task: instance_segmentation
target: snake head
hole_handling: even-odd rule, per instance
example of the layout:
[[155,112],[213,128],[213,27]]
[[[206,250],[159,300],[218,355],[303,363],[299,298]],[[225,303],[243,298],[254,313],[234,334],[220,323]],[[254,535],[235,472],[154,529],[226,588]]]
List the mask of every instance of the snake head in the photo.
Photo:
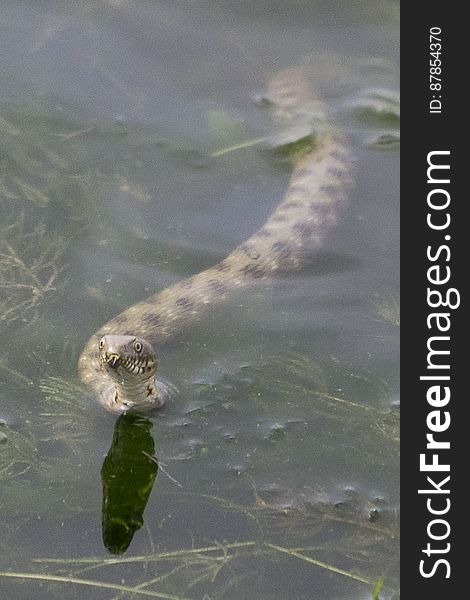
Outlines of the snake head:
[[144,339],[135,336],[125,335],[103,335],[100,339],[98,345],[100,366],[102,370],[106,371],[111,378],[122,382],[137,379],[147,379],[154,376],[157,368],[157,360],[155,352],[151,344]]

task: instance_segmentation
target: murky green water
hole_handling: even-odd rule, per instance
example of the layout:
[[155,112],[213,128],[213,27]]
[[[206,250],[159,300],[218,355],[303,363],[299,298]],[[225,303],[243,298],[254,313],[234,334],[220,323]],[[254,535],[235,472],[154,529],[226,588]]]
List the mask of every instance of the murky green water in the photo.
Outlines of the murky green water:
[[[398,101],[398,6],[394,1],[171,2],[113,0],[64,2],[1,0],[0,123],[0,546],[0,596],[11,599],[89,598],[284,599],[370,599],[382,584],[380,599],[398,597]],[[218,261],[262,224],[286,190],[289,170],[263,143],[218,155],[218,151],[276,133],[275,125],[253,100],[269,74],[291,65],[303,65],[308,78],[327,102],[330,119],[348,130],[356,162],[355,185],[348,208],[314,264],[305,273],[233,296],[160,353],[160,374],[176,390],[167,406],[149,420],[116,418],[103,410],[77,380],[76,363],[83,344],[102,323],[136,301]]]

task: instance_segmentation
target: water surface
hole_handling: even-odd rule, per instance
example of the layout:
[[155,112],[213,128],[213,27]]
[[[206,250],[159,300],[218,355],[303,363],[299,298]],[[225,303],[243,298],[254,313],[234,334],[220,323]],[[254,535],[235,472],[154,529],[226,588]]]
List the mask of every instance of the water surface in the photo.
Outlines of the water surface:
[[[0,68],[0,336],[0,504],[3,518],[0,539],[0,592],[11,599],[149,597],[203,599],[238,598],[370,598],[383,577],[380,599],[396,597],[398,588],[398,63],[398,3],[382,1],[162,2],[139,1],[19,2],[0,1],[2,49]],[[276,125],[254,100],[271,73],[302,64],[307,77],[327,104],[329,118],[348,132],[356,165],[349,205],[316,261],[304,273],[234,295],[161,352],[160,376],[175,388],[166,407],[148,421],[119,420],[102,410],[78,379],[75,366],[82,347],[103,322],[138,300],[220,260],[261,225],[282,197],[289,179],[289,168],[263,142],[221,154],[222,150],[276,134]]]

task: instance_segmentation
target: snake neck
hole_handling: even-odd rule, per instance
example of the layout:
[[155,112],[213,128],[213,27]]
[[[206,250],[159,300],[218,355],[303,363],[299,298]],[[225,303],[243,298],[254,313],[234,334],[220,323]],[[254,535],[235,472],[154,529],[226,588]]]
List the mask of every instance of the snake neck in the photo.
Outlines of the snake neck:
[[141,382],[140,384],[125,382],[115,384],[115,402],[119,404],[134,406],[143,403],[154,403],[158,396],[158,394],[154,379]]
[[168,394],[168,390],[166,385],[154,379],[138,385],[132,384],[117,384],[106,377],[105,380],[106,384],[101,386],[101,388],[96,390],[98,400],[108,411],[120,414],[130,411],[145,412],[160,408],[164,405]]
[[137,383],[134,381],[126,381],[114,382],[114,396],[113,401],[120,411],[124,411],[132,409],[147,409],[150,407],[156,407],[162,405],[163,401],[154,376]]

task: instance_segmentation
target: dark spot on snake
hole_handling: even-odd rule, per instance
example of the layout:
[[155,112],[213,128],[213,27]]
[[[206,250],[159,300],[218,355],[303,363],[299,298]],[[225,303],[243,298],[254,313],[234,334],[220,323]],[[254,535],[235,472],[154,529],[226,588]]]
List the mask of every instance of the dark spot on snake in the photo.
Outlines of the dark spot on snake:
[[176,305],[181,307],[190,308],[194,306],[194,301],[191,300],[186,297],[181,297],[177,299],[175,303]]
[[226,272],[230,270],[230,265],[224,260],[220,262],[213,267],[216,270],[220,272]]
[[328,175],[330,175],[333,177],[340,178],[344,175],[344,171],[343,170],[336,167],[329,167],[327,170]]
[[333,195],[338,191],[336,186],[332,185],[322,185],[319,191],[326,194],[331,195]]
[[265,237],[263,238],[270,237],[271,237],[271,233],[266,229],[264,228],[260,230],[259,230],[256,235],[259,237]]
[[161,322],[161,316],[158,314],[148,314],[144,316],[143,316],[142,320],[145,325],[155,326],[160,324]]
[[305,194],[308,190],[305,185],[299,184],[295,185],[292,185],[289,189],[287,193],[287,197],[290,198],[293,196],[297,196],[301,194]]
[[281,208],[287,209],[300,207],[298,202],[290,201],[281,205]]
[[248,264],[250,265],[246,265],[239,270],[240,272],[252,277],[256,279],[259,278],[263,277],[265,275],[265,271],[257,265],[253,264]]
[[281,258],[288,258],[291,256],[292,252],[288,242],[279,241],[275,242],[272,246],[272,250]]
[[213,290],[218,293],[223,294],[226,290],[226,286],[216,279],[212,279],[208,281],[208,286]]
[[277,214],[271,219],[275,222],[283,222],[287,220],[285,216],[281,214]]
[[322,216],[320,215],[326,216],[332,213],[333,208],[334,210],[334,205],[333,205],[329,203],[325,205],[326,204],[321,204],[317,202],[313,202],[309,204],[309,210],[310,214],[317,216]]
[[120,314],[119,314],[112,320],[116,323],[120,325],[124,324],[127,320],[127,319],[124,315]]

